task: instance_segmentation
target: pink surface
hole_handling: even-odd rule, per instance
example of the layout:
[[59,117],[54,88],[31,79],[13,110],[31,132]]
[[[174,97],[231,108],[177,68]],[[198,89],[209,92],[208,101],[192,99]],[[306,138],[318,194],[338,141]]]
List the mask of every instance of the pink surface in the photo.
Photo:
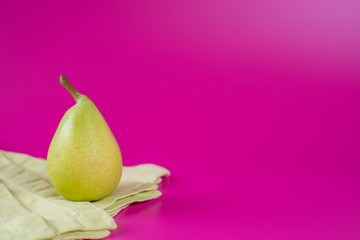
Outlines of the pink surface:
[[64,112],[75,103],[58,81],[59,74],[64,73],[76,88],[94,101],[107,120],[121,148],[125,165],[151,162],[167,167],[173,175],[161,185],[163,196],[156,200],[132,206],[115,217],[118,227],[108,239],[327,239],[360,239],[360,43],[360,1],[257,1],[132,1],[124,0],[96,2],[4,1],[0,2],[0,148],[45,157],[51,139]]

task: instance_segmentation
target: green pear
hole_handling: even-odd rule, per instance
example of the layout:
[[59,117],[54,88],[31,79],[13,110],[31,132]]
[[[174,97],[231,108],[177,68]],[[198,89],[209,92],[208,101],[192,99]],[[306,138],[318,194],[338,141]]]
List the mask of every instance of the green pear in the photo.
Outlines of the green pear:
[[70,200],[77,201],[94,201],[105,197],[112,193],[118,185],[120,181],[122,173],[122,158],[120,150],[116,140],[102,115],[92,101],[86,96],[81,94],[74,89],[64,75],[60,75],[60,83],[71,93],[77,103],[65,113],[58,127],[49,147],[47,158],[47,163],[48,173],[52,184],[61,195]]

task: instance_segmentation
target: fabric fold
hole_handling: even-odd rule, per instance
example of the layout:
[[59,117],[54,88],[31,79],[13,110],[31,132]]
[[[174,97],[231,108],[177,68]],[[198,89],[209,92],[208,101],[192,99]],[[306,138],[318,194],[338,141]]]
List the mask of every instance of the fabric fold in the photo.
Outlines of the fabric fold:
[[132,167],[124,167],[122,180],[117,188],[110,196],[95,202],[73,202],[62,197],[53,187],[47,174],[46,161],[28,155],[0,150],[0,235],[6,239],[97,239],[106,237],[110,234],[109,230],[116,229],[116,224],[112,217],[132,203],[145,201],[159,197],[162,193],[157,190],[161,177],[169,176],[170,172],[164,168],[153,164],[144,164]]

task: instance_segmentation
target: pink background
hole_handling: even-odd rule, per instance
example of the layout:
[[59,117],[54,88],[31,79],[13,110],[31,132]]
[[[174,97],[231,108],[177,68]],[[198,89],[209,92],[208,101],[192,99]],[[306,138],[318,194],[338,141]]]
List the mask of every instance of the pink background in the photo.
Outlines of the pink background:
[[354,0],[324,1],[316,0],[294,1],[236,1],[188,0],[174,1],[124,0],[120,1],[42,1],[0,1],[0,149],[22,152],[45,158],[50,141],[64,112],[75,103],[58,81],[59,75],[64,73],[76,88],[94,101],[108,122],[121,148],[125,165],[152,162],[168,168],[173,175],[161,185],[163,196],[156,200],[132,206],[115,217],[118,227],[108,239],[327,239],[360,239],[360,3]]

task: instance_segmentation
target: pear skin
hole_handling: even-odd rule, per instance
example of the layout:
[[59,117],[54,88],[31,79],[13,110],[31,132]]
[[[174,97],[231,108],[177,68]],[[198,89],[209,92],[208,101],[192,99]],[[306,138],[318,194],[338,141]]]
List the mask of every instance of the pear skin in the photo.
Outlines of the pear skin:
[[47,166],[50,179],[52,184],[61,195],[70,200],[77,201],[94,201],[105,197],[111,194],[119,184],[122,173],[122,158],[119,146],[110,129],[105,120],[93,102],[87,97],[77,92],[69,83],[65,76],[61,74],[60,81],[69,91],[73,96],[77,103],[67,111],[63,117],[50,144],[47,157]]

